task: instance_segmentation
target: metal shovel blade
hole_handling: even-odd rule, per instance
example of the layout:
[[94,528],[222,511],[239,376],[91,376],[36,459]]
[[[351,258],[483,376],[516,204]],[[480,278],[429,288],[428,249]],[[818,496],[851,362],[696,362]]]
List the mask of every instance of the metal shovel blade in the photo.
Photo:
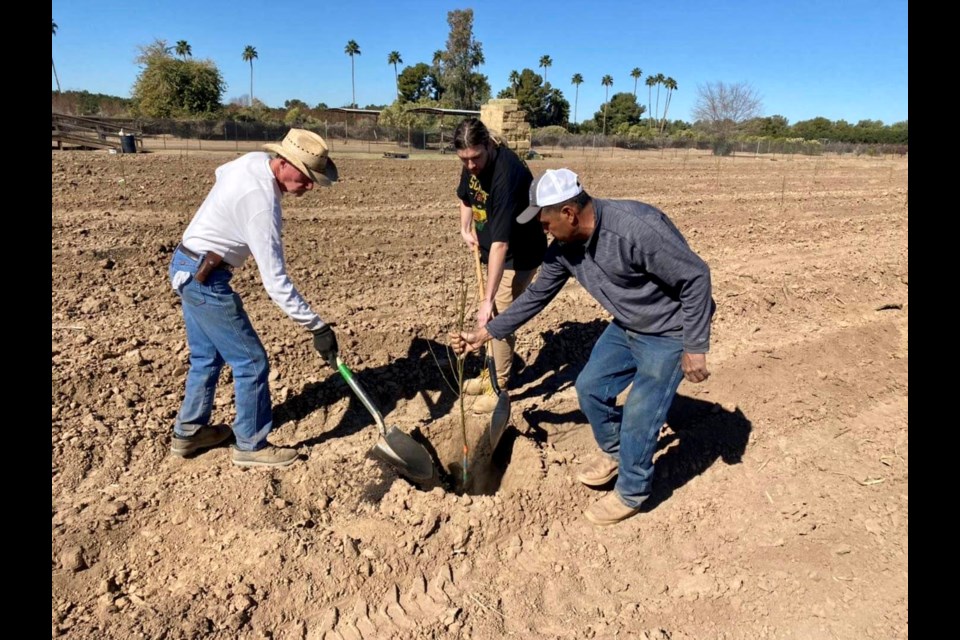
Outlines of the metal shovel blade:
[[496,405],[492,414],[489,430],[489,434],[491,450],[495,450],[499,441],[507,427],[509,422],[511,407],[509,395],[505,392],[501,392]]
[[414,481],[423,482],[430,480],[434,477],[435,469],[433,462],[425,448],[410,436],[394,427],[390,427],[373,448],[372,453],[377,457],[393,466],[402,474]]
[[495,366],[493,360],[488,353],[487,358],[487,363],[490,375],[491,385],[497,397],[497,403],[492,413],[489,428],[489,439],[491,447],[491,451],[495,450],[501,438],[509,423],[511,407],[511,401],[508,393],[500,388],[497,380]]
[[396,468],[399,473],[415,481],[423,482],[433,478],[435,471],[433,461],[425,448],[411,437],[394,427],[387,428],[380,412],[348,367],[338,356],[333,363],[352,390],[374,419],[381,436],[371,451],[376,457]]

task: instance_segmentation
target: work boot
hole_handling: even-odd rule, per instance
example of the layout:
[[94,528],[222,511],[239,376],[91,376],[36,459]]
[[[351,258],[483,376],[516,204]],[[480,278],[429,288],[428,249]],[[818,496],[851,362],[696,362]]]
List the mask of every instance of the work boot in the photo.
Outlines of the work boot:
[[232,458],[233,464],[242,467],[285,467],[290,465],[298,458],[298,453],[295,449],[286,447],[279,447],[267,444],[264,448],[254,451],[243,451],[233,447]]
[[496,407],[498,402],[498,396],[491,390],[478,397],[471,407],[472,412],[479,415],[492,413]]
[[231,427],[224,425],[204,425],[199,428],[194,435],[187,437],[178,436],[175,432],[171,440],[170,453],[175,456],[186,457],[202,450],[217,446],[229,438],[232,434]]
[[489,374],[486,368],[484,368],[478,377],[469,379],[464,382],[463,389],[464,394],[474,396],[481,395],[492,391],[492,386],[490,382]]
[[577,481],[589,487],[597,487],[605,485],[618,475],[618,462],[611,456],[603,452],[599,452],[590,457],[581,467],[576,476]]
[[596,525],[603,526],[612,525],[622,521],[636,514],[640,511],[639,507],[629,507],[623,503],[616,491],[612,491],[595,502],[584,512],[585,518]]

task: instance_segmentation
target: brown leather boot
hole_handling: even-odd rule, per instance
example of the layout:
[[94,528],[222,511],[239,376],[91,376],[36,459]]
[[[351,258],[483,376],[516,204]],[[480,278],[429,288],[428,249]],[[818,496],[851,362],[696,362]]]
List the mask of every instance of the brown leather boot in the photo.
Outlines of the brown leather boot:
[[577,481],[589,487],[596,487],[605,485],[618,475],[618,462],[611,456],[604,452],[600,452],[595,454],[582,465],[576,477]]
[[232,457],[233,464],[242,467],[284,467],[288,466],[297,460],[298,454],[296,450],[292,448],[274,446],[269,444],[265,447],[255,451],[243,451],[233,448]]
[[478,396],[492,391],[489,375],[487,369],[485,368],[478,377],[469,379],[464,382],[463,389],[464,394],[474,396]]
[[491,388],[488,392],[478,397],[471,407],[471,411],[475,414],[489,414],[493,412],[498,402],[498,396],[494,394]]
[[176,456],[186,457],[205,449],[212,448],[226,441],[232,434],[232,429],[225,425],[204,425],[199,428],[193,436],[187,437],[179,437],[175,433],[171,440],[170,453]]
[[624,520],[638,513],[640,509],[639,507],[634,508],[628,506],[623,503],[616,491],[612,491],[598,500],[584,512],[585,517],[591,522],[600,526],[607,526],[615,524]]

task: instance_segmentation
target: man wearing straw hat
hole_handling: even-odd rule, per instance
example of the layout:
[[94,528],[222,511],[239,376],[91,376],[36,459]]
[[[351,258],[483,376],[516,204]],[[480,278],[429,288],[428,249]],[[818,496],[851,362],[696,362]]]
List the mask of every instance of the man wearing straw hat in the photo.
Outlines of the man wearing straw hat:
[[[594,347],[575,384],[580,407],[589,421],[600,452],[577,473],[577,481],[593,488],[604,487],[616,477],[615,488],[584,511],[587,519],[597,525],[612,525],[637,514],[652,490],[655,452],[659,433],[682,378],[697,384],[709,378],[705,355],[709,352],[711,321],[715,310],[709,267],[690,247],[681,233],[663,211],[638,201],[592,198],[582,187],[577,175],[568,169],[546,170],[530,187],[529,206],[516,218],[519,224],[535,223],[553,236],[537,280],[502,314],[474,330],[450,335],[453,349],[458,353],[475,350],[490,339],[513,332],[544,309],[572,276],[614,317]],[[633,385],[622,406],[617,405],[618,394]]]
[[[231,273],[252,256],[268,295],[293,321],[312,333],[314,346],[326,362],[338,351],[334,332],[305,301],[287,274],[281,237],[282,219],[281,197],[288,192],[298,198],[316,185],[330,186],[339,175],[322,137],[308,130],[290,129],[280,144],[264,144],[265,151],[248,153],[215,169],[216,182],[191,221],[173,255],[169,270],[170,281],[180,300],[190,355],[185,395],[173,429],[170,454],[185,457],[220,444],[235,435],[231,461],[241,467],[287,467],[299,457],[295,449],[271,445],[266,439],[273,426],[272,407],[268,383],[269,366],[266,352],[238,296],[230,286]],[[224,363],[230,366],[234,381],[236,415],[233,427],[209,424],[218,379]]]

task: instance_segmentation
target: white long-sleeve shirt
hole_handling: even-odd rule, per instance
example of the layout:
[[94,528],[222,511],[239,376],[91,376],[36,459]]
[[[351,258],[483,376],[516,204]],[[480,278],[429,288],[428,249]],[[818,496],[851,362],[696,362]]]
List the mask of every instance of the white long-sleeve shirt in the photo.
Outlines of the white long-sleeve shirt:
[[222,256],[225,261],[235,267],[240,267],[251,254],[256,263],[264,286],[269,296],[292,320],[311,331],[321,328],[325,323],[297,291],[286,271],[281,233],[282,227],[281,191],[269,166],[270,156],[267,152],[250,152],[215,169],[216,182],[185,231],[182,242],[187,249],[199,254],[212,251]]

